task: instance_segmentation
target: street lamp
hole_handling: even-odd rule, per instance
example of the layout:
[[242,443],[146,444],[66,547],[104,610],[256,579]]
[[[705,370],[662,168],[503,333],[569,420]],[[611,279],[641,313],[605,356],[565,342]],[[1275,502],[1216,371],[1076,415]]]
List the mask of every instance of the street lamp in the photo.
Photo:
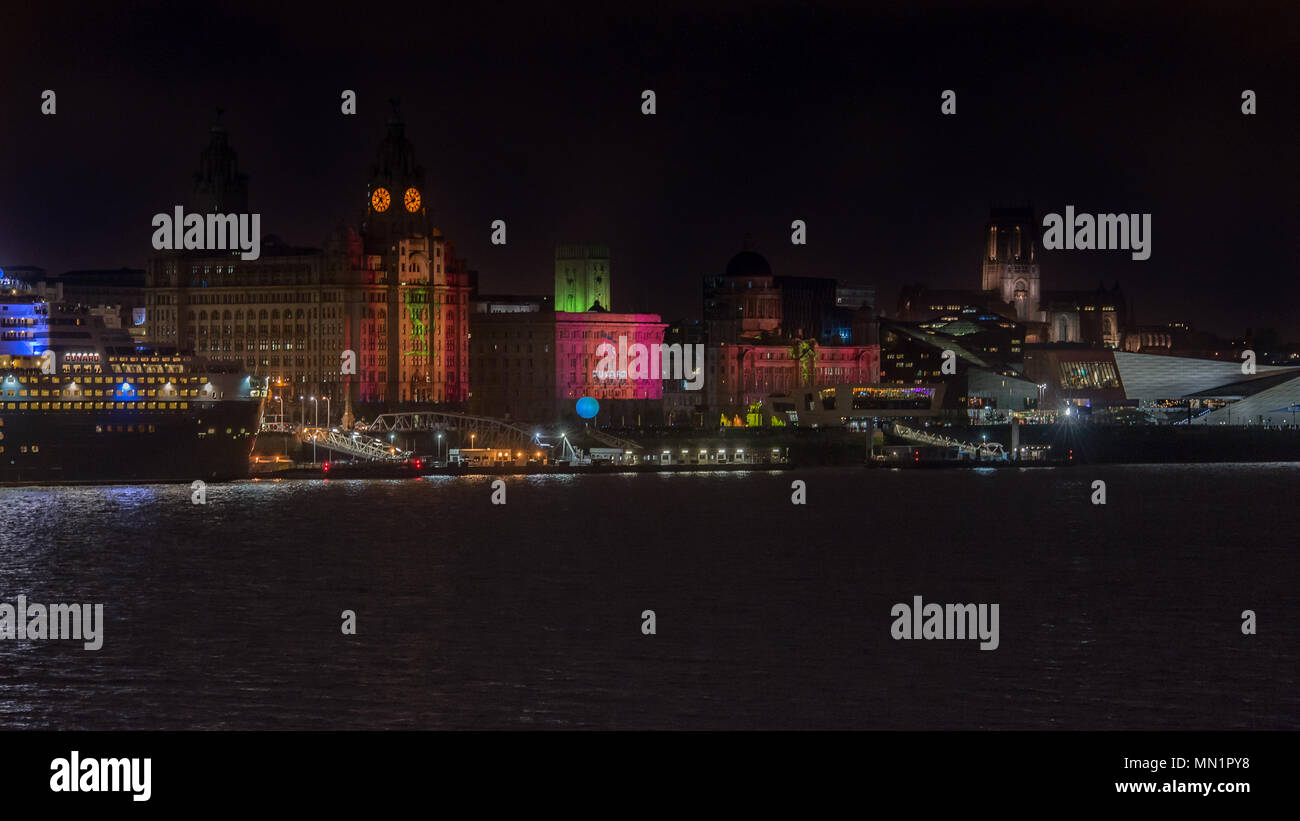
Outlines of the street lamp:
[[312,440],[313,446],[313,464],[316,464],[316,441],[319,429],[319,418],[317,397],[311,396],[310,398],[314,406],[314,426],[317,430],[313,434]]
[[441,455],[442,451],[441,447],[442,433],[440,432],[436,434],[437,446],[436,448],[438,460],[441,461]]

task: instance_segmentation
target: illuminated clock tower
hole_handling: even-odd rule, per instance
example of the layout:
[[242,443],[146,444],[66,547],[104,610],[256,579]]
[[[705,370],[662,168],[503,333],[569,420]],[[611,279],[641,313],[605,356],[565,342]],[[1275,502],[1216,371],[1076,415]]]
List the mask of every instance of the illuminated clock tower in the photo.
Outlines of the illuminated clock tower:
[[362,230],[367,253],[388,255],[396,250],[396,242],[410,237],[431,235],[432,228],[424,185],[423,169],[417,164],[413,147],[405,135],[405,126],[400,117],[397,100],[392,100],[393,111],[387,123],[386,135],[378,150],[370,171]]
[[468,319],[469,275],[450,244],[432,224],[423,174],[394,99],[392,114],[369,174],[361,230],[364,260],[358,288],[350,298],[346,319],[357,331],[349,336],[360,341],[357,351],[358,398],[363,402],[402,403],[459,403],[468,399]]

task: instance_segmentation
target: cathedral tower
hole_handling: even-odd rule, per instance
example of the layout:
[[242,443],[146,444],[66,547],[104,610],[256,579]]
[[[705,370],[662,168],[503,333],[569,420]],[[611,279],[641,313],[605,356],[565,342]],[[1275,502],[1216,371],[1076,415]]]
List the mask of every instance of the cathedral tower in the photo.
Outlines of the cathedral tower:
[[1041,297],[1039,267],[1037,257],[1037,225],[1032,208],[993,208],[985,230],[984,253],[982,272],[982,291],[995,293],[1002,301],[1014,304],[1019,321],[1042,321],[1040,302]]

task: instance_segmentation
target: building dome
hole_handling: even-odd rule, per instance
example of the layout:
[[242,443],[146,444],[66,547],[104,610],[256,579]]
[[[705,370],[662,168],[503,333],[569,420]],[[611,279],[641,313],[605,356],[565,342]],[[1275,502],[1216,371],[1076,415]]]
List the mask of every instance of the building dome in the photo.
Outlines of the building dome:
[[771,276],[771,269],[766,259],[760,254],[752,250],[743,250],[732,258],[726,267],[726,276],[731,277],[764,277]]

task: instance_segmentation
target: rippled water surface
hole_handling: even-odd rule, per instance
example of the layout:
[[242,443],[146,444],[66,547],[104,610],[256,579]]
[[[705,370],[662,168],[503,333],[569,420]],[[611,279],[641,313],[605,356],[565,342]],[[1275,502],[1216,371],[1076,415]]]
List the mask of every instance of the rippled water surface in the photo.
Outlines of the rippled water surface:
[[[489,478],[428,478],[417,481],[262,481],[209,487],[206,506],[192,505],[189,486],[0,489],[0,602],[103,602],[107,622],[103,649],[88,653],[79,642],[0,641],[0,726],[35,728],[711,728],[1300,728],[1298,689],[1300,465],[1270,464],[975,471],[810,470],[787,473],[519,477],[508,479],[508,505],[493,506]],[[894,641],[890,608],[916,595],[928,602],[999,603],[1000,648],[984,652],[972,641]],[[355,610],[359,634],[342,636],[340,613]],[[807,505],[790,504],[793,479],[807,481]],[[1258,635],[1241,635],[1241,612],[1257,612]],[[1090,504],[1094,479],[1107,481],[1107,505]],[[641,612],[656,611],[657,635],[641,634]]]

